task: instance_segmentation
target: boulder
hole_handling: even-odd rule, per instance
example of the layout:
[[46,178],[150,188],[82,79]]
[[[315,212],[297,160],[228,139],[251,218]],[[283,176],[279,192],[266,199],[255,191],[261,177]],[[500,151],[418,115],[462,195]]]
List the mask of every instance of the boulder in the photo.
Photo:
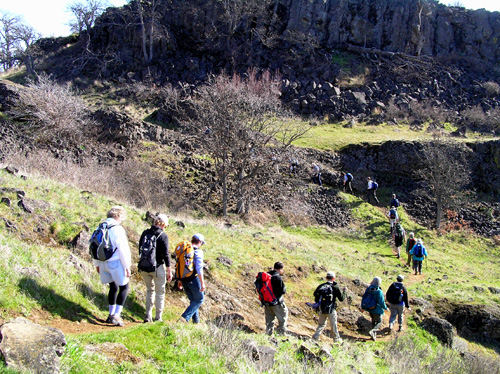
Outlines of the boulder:
[[421,324],[422,328],[434,335],[446,346],[451,347],[453,343],[454,333],[454,329],[452,324],[444,319],[438,317],[433,316],[424,319]]
[[0,334],[1,338],[0,347],[0,351],[4,358],[7,367],[17,370],[24,370],[34,373],[60,373],[60,361],[59,357],[64,353],[64,347],[67,343],[63,334],[59,329],[36,324],[22,317],[19,317],[14,320],[5,324],[0,327]]
[[273,348],[265,346],[259,346],[256,341],[252,340],[244,340],[242,345],[246,348],[248,356],[255,364],[256,368],[261,372],[267,371],[273,368],[274,364],[274,358],[277,351]]

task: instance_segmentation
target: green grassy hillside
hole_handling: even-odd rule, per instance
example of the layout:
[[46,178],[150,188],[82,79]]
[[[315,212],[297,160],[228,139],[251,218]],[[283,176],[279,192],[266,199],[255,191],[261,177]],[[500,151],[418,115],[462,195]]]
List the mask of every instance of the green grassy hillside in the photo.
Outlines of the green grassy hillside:
[[[255,339],[261,344],[278,348],[277,362],[272,372],[323,372],[330,364],[321,369],[310,362],[305,366],[303,354],[296,352],[302,343],[317,351],[317,347],[292,337],[278,338],[274,344],[264,335],[239,332],[211,324],[195,326],[174,324],[186,304],[180,292],[168,292],[165,323],[141,325],[144,309],[144,288],[135,268],[131,283],[131,292],[123,314],[127,325],[124,329],[103,327],[101,322],[107,315],[106,288],[102,285],[86,254],[73,249],[68,243],[86,226],[94,228],[110,207],[120,202],[49,180],[33,176],[24,179],[1,170],[1,197],[9,198],[10,204],[0,203],[0,318],[4,321],[20,315],[44,324],[68,328],[68,347],[63,359],[63,371],[73,373],[110,372],[164,373],[181,371],[197,373],[255,372],[252,362],[242,356],[244,339]],[[482,305],[500,303],[500,297],[489,292],[488,287],[500,288],[499,247],[492,241],[464,231],[439,235],[418,225],[402,211],[403,226],[425,240],[430,256],[424,267],[425,276],[415,276],[394,256],[389,241],[386,212],[350,195],[342,195],[354,218],[354,223],[346,229],[332,230],[322,227],[294,227],[275,224],[250,226],[238,221],[228,225],[221,221],[172,216],[172,221],[181,220],[187,225],[184,230],[173,223],[167,230],[172,244],[199,231],[207,238],[205,253],[208,269],[208,299],[201,311],[206,322],[223,313],[237,312],[243,315],[247,324],[261,332],[265,320],[252,288],[253,276],[279,260],[286,264],[287,304],[292,311],[290,324],[292,332],[310,336],[315,324],[312,313],[303,307],[327,269],[336,271],[341,282],[352,288],[350,280],[357,279],[368,282],[375,276],[381,276],[385,290],[398,274],[405,274],[410,297],[422,297],[434,302],[451,301]],[[397,364],[388,358],[396,343],[383,342],[360,342],[359,333],[339,326],[346,342],[343,346],[330,348],[337,372],[349,372],[353,367],[362,372],[395,372]],[[430,344],[434,349],[426,353],[426,360],[432,360],[432,356],[449,355],[458,372],[467,372],[458,356],[441,348],[434,338],[409,320],[410,331],[398,342],[408,349]],[[101,355],[88,352],[87,345],[103,342],[124,343],[133,358],[109,363]],[[144,212],[127,205],[128,219],[124,223],[134,255],[139,235],[148,226],[143,220]],[[30,214],[17,205],[19,191],[23,191],[27,202],[35,209]],[[353,302],[347,306],[355,309],[360,297],[352,291]],[[229,267],[218,260],[222,255],[233,262]],[[471,344],[471,349],[480,349],[488,355],[494,351]]]

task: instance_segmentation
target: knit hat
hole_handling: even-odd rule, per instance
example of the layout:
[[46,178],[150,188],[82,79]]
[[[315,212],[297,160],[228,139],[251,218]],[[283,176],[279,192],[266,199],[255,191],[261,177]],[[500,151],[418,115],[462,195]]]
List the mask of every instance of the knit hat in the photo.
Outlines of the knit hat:
[[378,288],[381,284],[381,279],[380,277],[376,277],[372,280],[371,285],[374,286],[378,286]]

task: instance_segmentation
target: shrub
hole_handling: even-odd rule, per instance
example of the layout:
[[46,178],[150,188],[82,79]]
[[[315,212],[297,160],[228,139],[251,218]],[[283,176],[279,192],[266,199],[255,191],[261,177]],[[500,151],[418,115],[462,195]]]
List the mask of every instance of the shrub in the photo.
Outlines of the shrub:
[[500,93],[500,85],[497,83],[493,81],[488,81],[483,84],[483,87],[488,95],[492,96],[499,95]]
[[13,108],[10,112],[14,119],[26,123],[25,132],[32,134],[38,141],[53,143],[61,139],[75,141],[79,140],[84,133],[86,127],[92,123],[89,117],[89,112],[86,105],[82,99],[76,96],[69,84],[65,85],[56,84],[49,76],[44,74],[37,76],[36,81],[31,81],[27,87],[17,91],[18,95]]

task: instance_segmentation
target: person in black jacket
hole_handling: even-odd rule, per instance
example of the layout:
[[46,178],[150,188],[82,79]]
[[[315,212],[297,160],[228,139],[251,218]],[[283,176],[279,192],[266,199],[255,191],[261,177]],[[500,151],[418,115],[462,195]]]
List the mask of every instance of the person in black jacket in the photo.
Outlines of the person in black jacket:
[[337,307],[336,300],[343,301],[345,298],[346,287],[342,287],[342,292],[337,282],[335,282],[335,272],[329,271],[326,275],[326,282],[318,286],[314,292],[315,302],[319,304],[319,317],[318,326],[315,333],[311,339],[318,340],[321,333],[325,327],[328,319],[330,322],[332,335],[335,343],[339,343],[342,341],[337,328],[337,314],[336,309]]
[[386,298],[389,304],[390,313],[389,326],[390,330],[392,330],[397,316],[398,319],[399,329],[398,331],[403,331],[403,315],[405,307],[409,309],[408,296],[407,290],[403,284],[404,276],[399,274],[397,277],[397,282],[392,283],[388,290],[386,294]]
[[273,334],[275,317],[278,321],[278,325],[277,332],[281,334],[285,334],[286,330],[288,315],[288,310],[284,302],[284,296],[286,292],[286,287],[281,277],[284,273],[284,264],[281,262],[275,262],[273,270],[268,272],[271,276],[271,284],[274,295],[278,301],[278,305],[269,306],[265,306],[266,334],[271,335]]
[[155,316],[154,321],[162,321],[162,315],[164,307],[164,301],[166,281],[171,281],[172,277],[170,264],[169,247],[169,239],[167,235],[163,230],[168,224],[168,217],[163,214],[159,214],[155,219],[153,225],[142,233],[139,243],[139,251],[141,252],[142,245],[148,236],[153,235],[156,237],[156,263],[153,271],[147,271],[139,270],[147,288],[146,299],[146,315],[143,323],[152,322],[152,317],[153,299],[155,299]]

